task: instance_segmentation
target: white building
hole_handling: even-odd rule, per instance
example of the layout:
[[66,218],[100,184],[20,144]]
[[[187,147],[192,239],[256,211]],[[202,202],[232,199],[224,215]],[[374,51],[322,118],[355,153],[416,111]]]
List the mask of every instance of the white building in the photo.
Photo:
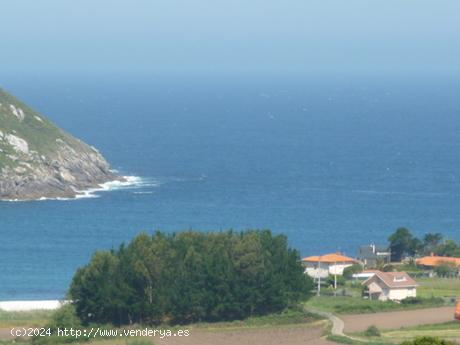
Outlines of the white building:
[[357,262],[356,260],[342,255],[339,253],[334,253],[321,256],[313,256],[302,259],[302,262],[305,268],[305,273],[311,277],[316,279],[321,278],[321,279],[326,278],[330,275],[343,275],[344,269],[351,266]]
[[366,280],[374,276],[375,274],[376,273],[380,271],[376,270],[363,270],[362,272],[353,274],[352,277],[352,278],[360,280]]
[[370,299],[375,300],[388,301],[386,300],[400,301],[409,297],[417,297],[417,287],[418,285],[415,280],[410,277],[406,272],[383,272],[377,271],[374,275],[362,283],[363,285],[367,287],[367,291]]

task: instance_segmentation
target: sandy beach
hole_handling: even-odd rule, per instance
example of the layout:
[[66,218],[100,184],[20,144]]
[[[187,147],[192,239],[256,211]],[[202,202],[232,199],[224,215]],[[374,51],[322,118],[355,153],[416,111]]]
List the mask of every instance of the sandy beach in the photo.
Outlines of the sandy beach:
[[6,301],[0,302],[0,310],[5,311],[9,311],[13,312],[18,311],[23,311],[46,310],[53,310],[57,309],[68,301],[50,300],[37,300],[35,301]]

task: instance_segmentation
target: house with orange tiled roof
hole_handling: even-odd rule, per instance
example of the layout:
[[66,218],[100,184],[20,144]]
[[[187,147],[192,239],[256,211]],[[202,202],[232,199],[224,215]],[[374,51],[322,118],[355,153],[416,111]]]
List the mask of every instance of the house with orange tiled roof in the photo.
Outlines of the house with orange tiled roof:
[[377,271],[374,275],[362,283],[366,288],[366,292],[370,299],[374,300],[387,301],[387,300],[400,301],[407,298],[417,296],[418,283],[405,272],[385,272]]
[[450,257],[446,257],[431,255],[433,256],[428,256],[417,259],[416,260],[416,264],[420,266],[423,266],[427,268],[433,268],[442,265],[450,265],[460,267],[460,258]]
[[416,264],[421,267],[425,269],[430,271],[430,276],[433,276],[436,268],[443,265],[451,267],[451,274],[460,276],[460,258],[438,256],[433,255],[424,257],[416,259]]
[[301,259],[305,269],[305,273],[312,277],[317,279],[322,278],[320,279],[326,278],[330,275],[342,275],[345,268],[349,267],[358,262],[358,261],[352,258],[345,256],[340,253],[333,253],[320,256],[312,256]]

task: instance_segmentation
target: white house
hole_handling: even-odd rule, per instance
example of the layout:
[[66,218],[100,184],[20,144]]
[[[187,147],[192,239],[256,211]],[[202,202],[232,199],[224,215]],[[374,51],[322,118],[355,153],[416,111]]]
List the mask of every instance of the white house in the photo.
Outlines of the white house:
[[326,278],[330,275],[343,275],[344,269],[351,266],[358,261],[356,260],[342,255],[339,253],[334,253],[321,256],[313,256],[302,259],[302,262],[305,268],[305,273],[314,278]]
[[374,276],[375,274],[376,273],[380,271],[376,270],[363,270],[362,272],[353,274],[352,277],[352,278],[360,280],[366,280]]
[[387,300],[400,301],[409,297],[417,297],[417,287],[418,285],[415,280],[410,277],[406,272],[383,272],[377,271],[374,275],[362,283],[363,285],[367,287],[369,298],[373,300],[378,300],[385,301]]

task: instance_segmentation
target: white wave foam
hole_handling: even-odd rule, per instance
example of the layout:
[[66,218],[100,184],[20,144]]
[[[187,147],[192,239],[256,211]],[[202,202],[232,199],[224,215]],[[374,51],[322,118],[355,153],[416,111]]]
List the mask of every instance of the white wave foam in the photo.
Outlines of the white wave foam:
[[[34,201],[71,201],[81,199],[95,198],[99,198],[101,192],[106,192],[124,189],[138,189],[152,187],[156,187],[161,184],[158,180],[142,178],[137,176],[123,176],[124,181],[110,181],[102,184],[98,187],[85,190],[77,190],[75,198],[51,198],[43,197]],[[8,200],[1,200],[3,201],[16,202],[20,202],[25,200],[12,199]],[[138,192],[147,194],[150,192],[146,191],[147,192]]]
[[100,187],[90,189],[83,191],[77,191],[77,195],[74,199],[93,198],[97,198],[101,196],[96,193],[126,189],[136,189],[148,187],[155,187],[161,184],[157,181],[152,179],[147,179],[136,176],[123,176],[124,181],[111,181],[100,185]]

